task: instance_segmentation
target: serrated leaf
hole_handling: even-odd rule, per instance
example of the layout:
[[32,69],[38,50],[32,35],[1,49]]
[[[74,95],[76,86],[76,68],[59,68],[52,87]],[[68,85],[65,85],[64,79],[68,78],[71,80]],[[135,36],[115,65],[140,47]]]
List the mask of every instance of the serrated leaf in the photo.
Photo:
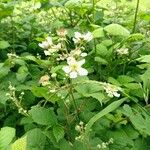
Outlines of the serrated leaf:
[[60,142],[58,141],[64,137],[64,130],[61,126],[57,125],[53,127],[53,133],[55,137],[57,142]]
[[32,108],[29,112],[29,113],[31,116],[34,122],[36,122],[38,124],[51,126],[55,125],[57,121],[56,116],[52,110],[51,109],[47,109],[42,107],[40,107],[34,106],[36,107],[32,107]]
[[136,109],[134,108],[133,110],[129,105],[125,105],[124,104],[122,113],[128,117],[135,128],[136,129],[141,133],[144,134],[142,133],[149,135],[150,135],[150,125],[149,127],[150,121],[150,117],[145,111]]
[[29,131],[26,133],[27,139],[27,149],[25,150],[45,150],[44,147],[45,149],[46,137],[42,132],[40,129],[36,128],[34,129],[33,129]]

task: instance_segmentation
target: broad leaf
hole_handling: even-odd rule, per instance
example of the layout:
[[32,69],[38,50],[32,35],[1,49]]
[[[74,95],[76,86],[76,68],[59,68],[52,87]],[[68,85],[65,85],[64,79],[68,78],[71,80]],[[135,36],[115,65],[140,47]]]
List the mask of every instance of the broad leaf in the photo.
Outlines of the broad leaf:
[[6,150],[11,142],[15,136],[15,129],[10,127],[3,127],[2,129],[1,127],[0,134],[0,150]]
[[130,35],[130,33],[127,29],[122,26],[118,24],[111,24],[107,26],[103,29],[106,31],[111,35],[118,36],[125,36],[125,37]]
[[57,121],[56,116],[52,110],[50,109],[45,108],[41,107],[35,107],[37,106],[33,107],[32,108],[29,112],[34,122],[36,122],[38,124],[52,126],[55,124],[56,124]]

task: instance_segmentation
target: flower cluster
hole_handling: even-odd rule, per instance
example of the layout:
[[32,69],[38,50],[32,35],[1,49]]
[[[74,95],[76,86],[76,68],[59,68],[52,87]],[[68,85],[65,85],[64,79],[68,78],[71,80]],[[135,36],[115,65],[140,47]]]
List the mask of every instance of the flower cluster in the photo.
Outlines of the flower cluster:
[[54,53],[60,50],[61,48],[61,43],[56,44],[58,45],[53,44],[52,38],[51,37],[47,37],[46,40],[41,43],[39,43],[39,46],[44,49],[45,49],[44,52],[46,56],[49,56]]
[[107,83],[103,83],[104,88],[108,96],[112,98],[113,97],[120,97],[120,94],[117,92],[121,91],[121,88],[111,84]]
[[[56,60],[58,61],[62,61],[67,60],[67,65],[62,68],[65,73],[71,78],[75,78],[78,76],[84,76],[88,74],[88,71],[81,66],[85,63],[85,61],[84,57],[88,56],[87,55],[87,53],[83,52],[85,49],[83,45],[84,45],[84,43],[91,41],[93,37],[91,32],[89,32],[82,34],[78,32],[75,32],[75,34],[73,40],[75,44],[76,48],[72,50],[68,50],[66,46],[67,39],[66,37],[68,33],[66,29],[62,28],[61,28],[56,31],[59,37],[58,41],[59,43],[55,45],[53,42],[52,37],[48,37],[41,43],[39,43],[39,46],[44,49],[44,52],[46,56],[50,56],[55,53],[56,54]],[[43,84],[43,77],[40,82],[41,83]],[[45,86],[45,82],[44,80],[44,84]]]
[[24,92],[21,92],[18,98],[17,99],[16,92],[16,88],[13,86],[12,86],[11,82],[8,88],[9,90],[8,94],[7,92],[6,95],[17,108],[18,109],[18,113],[22,114],[23,115],[28,116],[27,110],[25,110],[22,106],[21,102],[23,98],[24,94]]
[[91,32],[89,32],[82,34],[79,32],[75,32],[75,35],[73,39],[74,43],[88,42],[92,40],[93,38],[93,36]]
[[84,137],[83,134],[84,132],[86,127],[85,126],[83,122],[81,120],[78,125],[75,126],[75,129],[80,135],[75,138],[75,140],[77,140],[82,141]]
[[97,145],[97,148],[100,149],[104,149],[108,148],[108,145],[113,144],[114,141],[113,138],[110,138],[108,142],[102,142],[102,143]]
[[116,50],[117,55],[121,56],[124,55],[128,55],[129,53],[129,49],[127,48],[121,48]]

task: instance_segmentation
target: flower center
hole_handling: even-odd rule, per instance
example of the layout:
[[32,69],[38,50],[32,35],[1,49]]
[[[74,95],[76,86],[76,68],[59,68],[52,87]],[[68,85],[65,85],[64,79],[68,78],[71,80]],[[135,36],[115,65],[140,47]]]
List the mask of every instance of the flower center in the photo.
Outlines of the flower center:
[[78,69],[78,65],[76,64],[72,64],[71,67],[72,72],[73,71],[77,71]]

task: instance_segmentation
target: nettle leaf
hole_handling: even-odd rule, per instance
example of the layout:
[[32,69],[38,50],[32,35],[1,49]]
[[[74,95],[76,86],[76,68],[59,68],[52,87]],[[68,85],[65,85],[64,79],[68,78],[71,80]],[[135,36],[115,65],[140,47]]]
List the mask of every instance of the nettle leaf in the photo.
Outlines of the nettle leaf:
[[0,49],[5,49],[9,47],[11,45],[7,42],[9,41],[0,41]]
[[126,37],[130,35],[130,33],[127,29],[122,26],[118,24],[111,24],[107,26],[103,29],[106,31],[111,35],[116,36],[125,36]]
[[54,126],[53,127],[53,133],[55,137],[57,142],[60,142],[58,141],[64,137],[64,130],[60,125],[56,125]]
[[27,144],[27,136],[23,136],[25,137],[20,138],[14,142],[11,146],[11,150],[26,150]]
[[138,110],[134,108],[133,110],[129,105],[125,105],[124,104],[122,113],[128,117],[135,128],[136,129],[140,132],[145,134],[150,135],[150,125],[149,127],[150,121],[150,116],[143,110]]
[[7,149],[9,145],[12,141],[15,136],[15,129],[10,127],[3,127],[2,129],[1,127],[0,134],[0,149],[2,150],[6,150]]
[[27,139],[27,149],[25,150],[44,150],[46,141],[46,137],[42,132],[40,129],[36,128],[31,130],[26,133]]
[[50,109],[45,108],[41,107],[34,106],[29,112],[29,113],[31,116],[34,122],[36,122],[38,124],[52,126],[56,124],[57,122],[56,116],[52,110]]

